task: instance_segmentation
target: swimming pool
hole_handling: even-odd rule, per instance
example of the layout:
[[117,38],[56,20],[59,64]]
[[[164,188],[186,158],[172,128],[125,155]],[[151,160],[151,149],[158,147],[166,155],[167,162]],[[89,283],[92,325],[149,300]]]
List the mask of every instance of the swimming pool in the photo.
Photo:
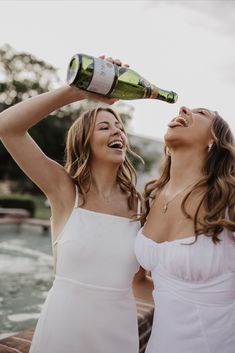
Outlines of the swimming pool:
[[38,319],[41,308],[53,280],[53,266],[50,233],[43,233],[40,227],[25,225],[1,225],[0,228],[0,339],[13,333],[35,326]]

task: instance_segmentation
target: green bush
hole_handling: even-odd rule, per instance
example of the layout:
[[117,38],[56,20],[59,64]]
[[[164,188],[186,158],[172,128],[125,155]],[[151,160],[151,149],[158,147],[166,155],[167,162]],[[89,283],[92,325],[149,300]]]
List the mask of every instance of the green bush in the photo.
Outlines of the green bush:
[[34,217],[35,211],[35,204],[33,200],[32,199],[20,196],[16,197],[17,196],[1,196],[0,199],[0,207],[5,208],[19,208],[27,210],[30,213],[31,217]]

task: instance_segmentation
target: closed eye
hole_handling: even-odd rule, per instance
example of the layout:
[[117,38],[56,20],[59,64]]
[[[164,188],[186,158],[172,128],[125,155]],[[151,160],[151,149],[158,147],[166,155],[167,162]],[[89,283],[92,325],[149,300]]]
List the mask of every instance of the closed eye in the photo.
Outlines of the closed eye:
[[199,109],[198,113],[204,115],[206,115],[205,112],[206,111],[200,110]]
[[202,115],[204,117],[210,120],[211,120],[212,117],[211,116],[210,112],[207,110],[199,110],[198,113]]
[[199,109],[192,111],[197,114],[199,114],[207,118],[209,118],[209,115],[207,110],[203,109]]

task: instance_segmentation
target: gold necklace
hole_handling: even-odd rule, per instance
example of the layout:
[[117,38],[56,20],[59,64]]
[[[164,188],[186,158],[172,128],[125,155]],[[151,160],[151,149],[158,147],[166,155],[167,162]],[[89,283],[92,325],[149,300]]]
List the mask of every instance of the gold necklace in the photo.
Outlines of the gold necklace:
[[166,190],[165,193],[163,194],[164,200],[164,207],[162,208],[162,212],[165,213],[167,212],[169,203],[170,203],[178,196],[186,190],[191,186],[196,183],[194,182],[192,183],[187,186],[182,190],[175,194],[173,198],[168,201],[166,201],[166,196],[165,198]]

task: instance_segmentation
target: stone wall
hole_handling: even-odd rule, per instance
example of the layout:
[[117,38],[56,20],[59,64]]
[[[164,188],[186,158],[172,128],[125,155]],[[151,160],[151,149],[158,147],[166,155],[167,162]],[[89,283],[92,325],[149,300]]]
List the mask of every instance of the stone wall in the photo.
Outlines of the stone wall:
[[[139,330],[140,348],[139,353],[144,353],[151,331],[153,316],[154,306],[153,308],[153,303],[144,301],[144,300],[136,298],[136,301],[138,313],[138,324]],[[29,351],[34,331],[34,328],[23,331],[17,334],[0,340],[0,353],[28,353]],[[125,353],[124,351],[119,353]],[[68,351],[64,353],[69,353]],[[94,351],[90,353],[95,353]]]

